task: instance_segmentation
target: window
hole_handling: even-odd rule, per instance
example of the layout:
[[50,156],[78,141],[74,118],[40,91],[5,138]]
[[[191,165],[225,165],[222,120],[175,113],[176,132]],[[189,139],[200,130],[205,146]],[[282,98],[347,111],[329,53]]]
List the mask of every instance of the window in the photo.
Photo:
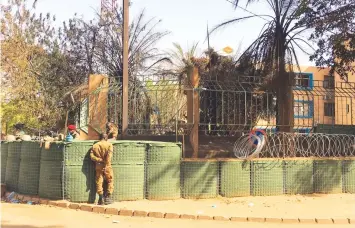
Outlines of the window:
[[297,100],[295,100],[294,105],[294,117],[297,118],[312,118],[313,116],[313,101]]
[[335,116],[335,103],[324,103],[324,116],[333,117]]
[[334,78],[333,76],[329,76],[325,75],[324,78],[323,84],[323,88],[330,89],[334,89],[335,87],[335,83]]
[[[267,128],[263,127],[259,127],[254,130],[261,130],[268,134],[276,133],[276,129],[277,131],[276,127],[265,127]],[[261,133],[259,132],[257,132],[256,135],[261,135]]]
[[79,128],[85,132],[87,133],[88,117],[88,99],[84,99],[81,104],[80,106],[79,123]]
[[296,89],[302,90],[303,89],[312,89],[313,87],[313,74],[311,73],[297,73],[295,77],[295,83]]
[[330,93],[328,93],[324,95],[323,98],[325,100],[330,100],[334,99],[334,94]]
[[301,133],[307,133],[307,134],[311,132],[311,128],[296,128],[295,127],[294,132]]

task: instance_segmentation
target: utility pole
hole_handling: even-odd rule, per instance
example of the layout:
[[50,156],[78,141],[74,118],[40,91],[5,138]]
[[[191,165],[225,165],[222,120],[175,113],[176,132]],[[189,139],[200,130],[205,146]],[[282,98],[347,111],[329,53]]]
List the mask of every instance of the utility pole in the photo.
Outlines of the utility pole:
[[128,34],[129,20],[129,0],[123,0],[123,42],[122,40],[123,46],[123,69],[122,96],[122,136],[124,136],[127,134],[128,122],[128,79],[129,81],[128,74],[128,46],[129,38]]

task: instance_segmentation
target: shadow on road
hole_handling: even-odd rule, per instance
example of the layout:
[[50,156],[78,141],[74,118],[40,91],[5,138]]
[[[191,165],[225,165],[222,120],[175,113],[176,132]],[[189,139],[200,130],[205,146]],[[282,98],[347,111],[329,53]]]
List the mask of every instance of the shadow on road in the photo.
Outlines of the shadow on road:
[[6,224],[9,222],[5,221],[2,221],[1,226],[1,228],[64,228],[64,226],[57,226],[59,225],[51,226],[40,226],[24,225],[16,225]]

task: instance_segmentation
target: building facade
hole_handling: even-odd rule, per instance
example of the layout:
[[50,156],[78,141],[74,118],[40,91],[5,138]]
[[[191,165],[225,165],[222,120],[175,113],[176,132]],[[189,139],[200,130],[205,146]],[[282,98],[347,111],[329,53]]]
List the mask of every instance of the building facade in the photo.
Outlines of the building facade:
[[[319,125],[344,125],[348,126],[355,125],[355,75],[349,75],[347,80],[343,80],[339,75],[329,76],[329,68],[322,69],[317,67],[301,67],[301,72],[296,72],[293,88],[294,108],[294,132],[309,133],[313,129]],[[276,131],[276,118],[273,117],[267,120],[265,119],[259,119],[255,128],[260,129],[264,129],[270,132]]]

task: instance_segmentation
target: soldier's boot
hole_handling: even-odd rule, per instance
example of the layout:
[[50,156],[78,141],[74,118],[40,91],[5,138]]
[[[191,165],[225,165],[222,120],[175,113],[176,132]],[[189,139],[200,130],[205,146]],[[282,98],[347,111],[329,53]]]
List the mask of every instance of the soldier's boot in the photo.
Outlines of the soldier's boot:
[[113,201],[112,197],[110,193],[108,193],[106,198],[105,199],[105,205],[108,205],[113,203]]
[[101,195],[103,194],[99,195],[98,205],[103,205],[104,203],[103,195]]

